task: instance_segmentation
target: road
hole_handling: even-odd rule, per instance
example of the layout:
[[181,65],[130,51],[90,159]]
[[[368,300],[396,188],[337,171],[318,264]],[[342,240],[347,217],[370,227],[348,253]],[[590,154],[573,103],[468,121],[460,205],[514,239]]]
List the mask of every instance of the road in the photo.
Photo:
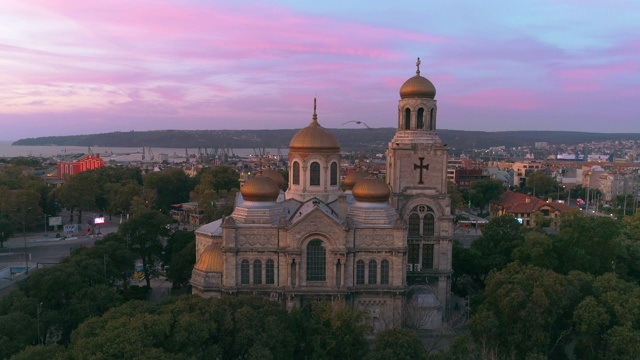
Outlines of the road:
[[[46,237],[41,233],[36,234],[32,233],[28,233],[26,237],[26,253],[30,255],[27,262],[25,252],[25,237],[21,235],[12,238],[5,242],[4,248],[0,249],[0,297],[9,292],[15,283],[23,278],[26,274],[11,274],[11,268],[20,272],[28,265],[30,271],[40,267],[58,263],[63,258],[69,255],[71,250],[76,247],[90,247],[101,237],[91,236],[83,236],[66,239]],[[100,230],[103,235],[118,231],[118,223],[114,222],[105,224]],[[54,235],[55,233],[49,231],[49,235]]]

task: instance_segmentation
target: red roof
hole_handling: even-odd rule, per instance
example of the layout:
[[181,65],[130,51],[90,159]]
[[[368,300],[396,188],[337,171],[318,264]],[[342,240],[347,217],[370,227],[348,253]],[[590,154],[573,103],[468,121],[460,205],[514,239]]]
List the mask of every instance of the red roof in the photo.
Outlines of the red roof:
[[555,210],[562,212],[566,212],[571,210],[570,206],[562,203],[552,202],[548,202],[538,198],[525,194],[510,191],[506,191],[495,201],[493,203],[503,208],[508,213],[532,213],[539,210],[542,206],[547,206]]

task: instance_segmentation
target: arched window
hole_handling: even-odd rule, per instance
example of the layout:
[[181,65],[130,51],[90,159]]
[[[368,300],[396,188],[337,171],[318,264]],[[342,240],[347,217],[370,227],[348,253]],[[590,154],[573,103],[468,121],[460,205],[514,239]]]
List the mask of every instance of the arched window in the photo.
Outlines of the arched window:
[[337,162],[332,162],[330,168],[330,185],[332,186],[336,186],[338,182],[338,167]]
[[323,242],[320,240],[316,239],[309,242],[307,246],[307,258],[306,275],[307,281],[326,281],[326,251]]
[[300,183],[300,166],[299,162],[295,162],[293,163],[292,172],[292,181],[294,185],[299,185]]
[[374,260],[370,260],[368,266],[368,284],[372,285],[377,283],[377,262]]
[[417,129],[423,129],[424,127],[424,110],[423,108],[419,108],[417,114]]
[[408,236],[410,237],[415,236],[419,236],[420,234],[420,218],[418,214],[417,213],[413,213],[409,216],[408,229]]
[[274,261],[270,259],[266,261],[265,268],[265,283],[269,285],[271,285],[275,283],[275,270]]
[[253,285],[262,284],[262,264],[260,260],[255,260],[253,263]]
[[435,120],[436,122],[435,115],[435,108],[431,108],[430,113],[429,123],[429,127],[428,130],[435,130]]
[[404,120],[404,128],[405,130],[409,130],[410,129],[411,117],[411,110],[408,108],[405,109]]
[[241,284],[245,285],[249,284],[250,274],[250,268],[249,261],[247,260],[243,260],[242,259],[240,272]]
[[381,264],[380,284],[385,285],[389,284],[389,261],[387,260],[383,260],[382,259]]
[[319,186],[320,184],[320,164],[317,162],[312,162],[310,166],[310,185],[313,186]]
[[427,213],[424,215],[423,222],[423,235],[426,236],[434,236],[435,230],[435,222],[433,213]]
[[365,264],[363,260],[358,260],[356,264],[356,285],[362,285],[364,284],[365,276]]

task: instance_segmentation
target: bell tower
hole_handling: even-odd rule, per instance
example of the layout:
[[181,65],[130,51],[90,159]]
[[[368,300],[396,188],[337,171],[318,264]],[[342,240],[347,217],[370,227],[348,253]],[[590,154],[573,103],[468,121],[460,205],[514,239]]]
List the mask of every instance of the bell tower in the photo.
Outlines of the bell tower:
[[390,203],[400,214],[407,227],[407,285],[431,287],[436,295],[441,307],[442,320],[446,320],[450,303],[450,287],[453,226],[450,197],[447,193],[447,169],[448,149],[436,133],[437,113],[436,89],[432,82],[420,75],[420,58],[417,59],[415,75],[407,80],[400,89],[400,97],[398,108],[397,130],[387,149],[387,182],[391,189]]

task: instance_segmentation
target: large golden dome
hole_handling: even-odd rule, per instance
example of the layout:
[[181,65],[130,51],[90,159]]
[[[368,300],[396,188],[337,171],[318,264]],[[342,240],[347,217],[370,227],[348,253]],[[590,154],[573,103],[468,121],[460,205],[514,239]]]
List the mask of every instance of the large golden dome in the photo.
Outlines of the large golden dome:
[[316,103],[314,98],[314,110],[312,122],[306,127],[297,132],[292,139],[289,146],[291,150],[326,150],[339,151],[340,146],[335,136],[320,125],[317,120],[316,107]]
[[435,98],[436,92],[435,86],[426,78],[421,76],[419,68],[420,63],[420,59],[419,57],[416,64],[417,68],[416,75],[412,77],[405,82],[400,89],[400,95],[401,99],[410,98]]
[[356,183],[357,182],[367,177],[367,173],[363,171],[359,170],[355,170],[357,171],[353,171],[346,176],[345,179],[343,183],[346,190],[352,190]]
[[352,190],[352,193],[356,201],[363,202],[385,202],[389,199],[390,193],[389,187],[383,180],[370,177],[358,180]]
[[275,182],[278,187],[282,187],[286,182],[283,176],[278,172],[269,168],[262,170],[262,175],[271,179]]
[[240,190],[244,200],[251,201],[275,201],[278,197],[281,191],[275,181],[270,178],[263,175],[261,170],[257,175],[247,181]]
[[223,273],[223,255],[222,250],[219,244],[212,244],[207,246],[200,255],[198,262],[195,264],[194,269],[207,273],[216,272]]

